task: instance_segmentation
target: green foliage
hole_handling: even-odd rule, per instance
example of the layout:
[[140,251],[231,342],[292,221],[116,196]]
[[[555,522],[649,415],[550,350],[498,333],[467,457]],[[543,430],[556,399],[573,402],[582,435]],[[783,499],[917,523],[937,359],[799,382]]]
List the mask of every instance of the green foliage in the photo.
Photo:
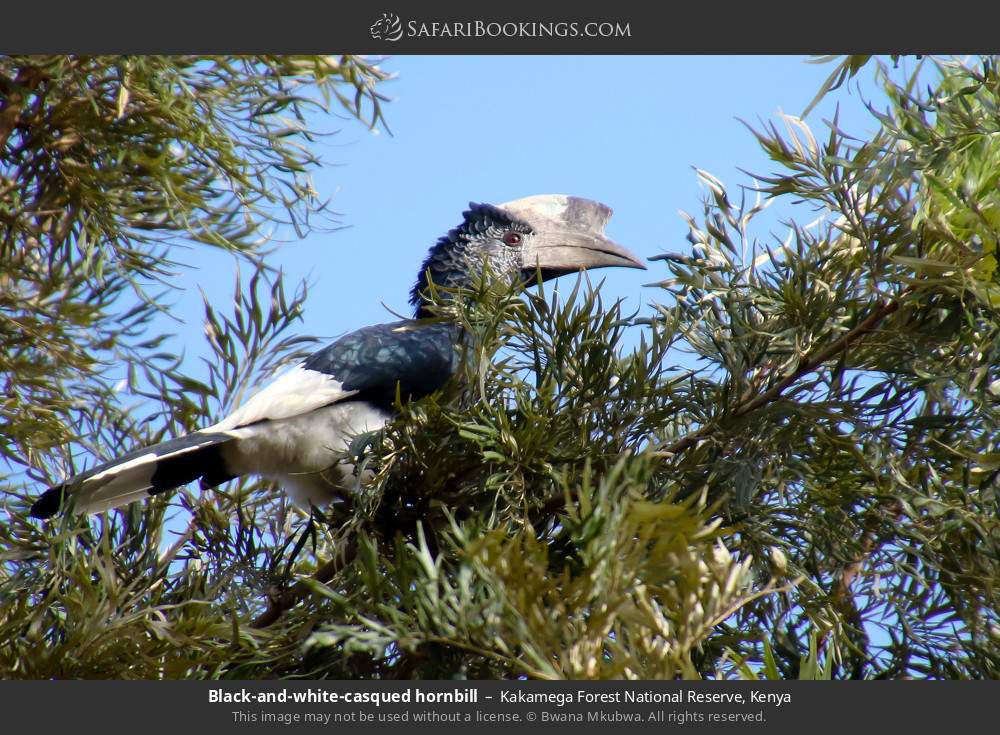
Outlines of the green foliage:
[[[179,539],[171,539],[161,527],[164,509],[154,504],[91,527],[66,520],[53,537],[25,519],[22,496],[75,471],[77,458],[110,455],[203,425],[278,360],[289,358],[302,340],[277,337],[299,317],[304,288],[287,298],[281,276],[271,268],[264,242],[276,227],[292,224],[298,231],[324,224],[324,206],[310,182],[310,170],[320,162],[307,146],[325,133],[306,124],[309,111],[341,109],[373,126],[381,122],[380,70],[357,57],[155,57],[1,56],[0,61],[0,381],[0,454],[11,473],[4,481],[6,522],[1,525],[0,618],[5,642],[3,670],[19,676],[180,676],[184,671],[143,645],[159,640],[164,646],[204,624],[217,627],[216,609],[202,601],[220,602],[227,592],[202,571],[183,578],[190,588],[170,583],[176,564],[197,563],[201,550],[238,542],[247,559],[234,564],[255,574],[260,533],[244,525],[230,538],[230,515],[202,513]],[[190,367],[170,351],[168,336],[151,327],[155,316],[169,310],[174,279],[191,244],[232,251],[251,275],[249,294],[237,283],[236,310],[229,323],[208,310],[217,355],[208,386],[188,378]],[[66,644],[37,647],[42,638]],[[266,523],[281,523],[278,511]]]
[[[806,640],[817,630],[839,676],[995,677],[998,672],[998,589],[1000,545],[994,465],[978,458],[993,456],[996,434],[997,316],[980,266],[991,254],[984,245],[997,235],[988,219],[993,193],[984,186],[981,201],[968,194],[982,184],[970,174],[999,169],[984,141],[995,131],[996,65],[990,60],[975,70],[951,63],[940,65],[941,88],[914,99],[915,78],[894,83],[887,68],[878,69],[891,107],[878,115],[883,127],[871,140],[853,140],[832,121],[825,142],[818,141],[803,121],[786,117],[786,134],[772,125],[754,134],[782,171],[758,178],[765,195],[808,203],[820,217],[807,227],[792,222],[784,243],[759,243],[749,234],[761,206],[734,205],[719,182],[703,174],[711,193],[701,221],[689,220],[692,255],[664,256],[673,277],[660,284],[675,297],[672,309],[661,308],[661,322],[673,330],[678,322],[689,330],[689,344],[719,379],[712,411],[694,433],[662,445],[679,483],[708,482],[710,499],[730,492],[738,502],[729,508],[741,528],[736,547],[762,561],[769,547],[780,547],[784,573],[801,581],[790,594],[762,598],[749,621],[733,625],[734,635],[754,630],[770,641],[784,676],[796,675]],[[760,647],[752,657],[759,664],[767,658]]]
[[450,314],[466,326],[466,373],[447,403],[431,400],[407,408],[370,451],[374,476],[366,486],[364,509],[353,521],[365,535],[356,580],[339,591],[350,598],[350,618],[339,624],[324,623],[305,643],[314,674],[349,675],[358,655],[378,667],[370,673],[388,677],[500,677],[526,675],[538,678],[667,678],[699,675],[692,661],[693,651],[714,626],[753,594],[745,587],[747,561],[734,559],[720,543],[719,519],[712,521],[700,495],[679,499],[677,488],[658,475],[654,457],[634,452],[641,440],[633,431],[607,431],[612,400],[623,413],[615,426],[630,428],[662,386],[635,369],[637,362],[649,369],[649,349],[622,360],[618,340],[625,328],[617,304],[605,309],[594,291],[556,304],[534,294],[525,301],[480,293],[471,310]]
[[165,336],[148,333],[150,318],[168,306],[173,276],[182,265],[180,239],[226,249],[245,259],[260,259],[263,241],[279,223],[308,227],[323,210],[308,173],[319,162],[306,145],[323,132],[308,128],[304,115],[332,100],[375,125],[382,120],[376,84],[385,74],[355,57],[157,57],[2,56],[0,64],[0,378],[5,388],[0,402],[0,455],[12,464],[40,468],[71,441],[82,441],[96,451],[102,440],[115,445],[122,434],[136,432],[107,376],[109,365],[161,375],[174,381],[184,380],[174,359],[161,351]]
[[[851,138],[833,119],[821,140],[797,117],[753,131],[777,170],[757,177],[759,197],[737,204],[719,180],[698,172],[709,193],[701,214],[687,218],[689,249],[657,257],[666,271],[649,312],[635,319],[582,283],[569,294],[533,289],[521,296],[490,279],[435,308],[464,327],[460,375],[444,391],[405,406],[385,429],[355,441],[356,486],[350,498],[319,517],[295,559],[289,551],[305,521],[277,495],[245,481],[203,496],[182,492],[90,520],[65,516],[43,527],[25,518],[26,500],[8,495],[0,584],[0,670],[15,677],[199,677],[870,678],[994,678],[1000,675],[1000,515],[997,501],[1000,334],[996,300],[998,71],[992,59],[967,66],[948,61],[906,77],[878,65],[887,109],[871,108],[880,130],[868,139]],[[300,344],[286,336],[304,302],[304,291],[286,297],[280,278],[259,259],[248,289],[238,282],[232,314],[206,303],[207,340],[216,357],[206,385],[187,380],[168,356],[128,383],[174,405],[176,424],[131,422],[115,401],[86,418],[54,411],[50,419],[74,443],[113,450],[191,427],[215,415]],[[810,210],[781,241],[757,240],[754,231],[766,206],[784,200]],[[820,97],[863,70],[867,60],[852,56],[834,72]],[[36,375],[58,406],[67,384],[51,370]],[[83,385],[101,385],[96,366],[74,365],[68,374]],[[41,444],[40,427],[24,423],[22,445]],[[168,512],[186,520],[181,533],[164,531]],[[127,337],[157,343],[141,321]],[[10,368],[33,374],[27,358]]]

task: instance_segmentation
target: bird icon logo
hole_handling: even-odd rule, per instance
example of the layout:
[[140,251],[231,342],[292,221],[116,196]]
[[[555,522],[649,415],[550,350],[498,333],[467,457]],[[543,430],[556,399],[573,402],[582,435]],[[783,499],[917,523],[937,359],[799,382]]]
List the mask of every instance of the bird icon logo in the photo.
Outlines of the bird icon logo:
[[389,41],[393,42],[398,40],[403,36],[403,31],[401,21],[398,15],[391,13],[383,13],[381,18],[370,27],[370,32],[373,39]]

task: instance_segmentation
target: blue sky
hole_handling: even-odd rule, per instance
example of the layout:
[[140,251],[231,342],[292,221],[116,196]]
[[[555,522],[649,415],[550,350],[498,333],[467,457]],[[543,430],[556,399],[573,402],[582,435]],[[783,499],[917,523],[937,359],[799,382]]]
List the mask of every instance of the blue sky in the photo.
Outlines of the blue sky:
[[[497,203],[533,194],[564,193],[601,200],[616,210],[607,233],[642,256],[688,249],[681,209],[697,214],[703,194],[692,166],[703,168],[724,181],[733,193],[750,179],[738,170],[774,171],[740,119],[755,125],[780,113],[801,114],[834,65],[807,63],[803,56],[735,57],[400,56],[383,60],[381,67],[397,76],[381,89],[393,99],[384,107],[391,133],[370,131],[350,118],[320,121],[320,126],[340,131],[317,144],[326,165],[314,174],[317,189],[340,214],[345,230],[313,233],[300,242],[292,233],[277,233],[288,241],[275,257],[290,283],[307,277],[312,287],[301,332],[331,338],[366,324],[395,319],[383,306],[408,314],[407,294],[429,245],[458,222],[469,200]],[[231,296],[233,258],[199,248],[188,255],[196,269],[183,274],[177,282],[185,289],[172,313],[185,323],[172,326],[189,357],[203,353],[201,288],[219,305]],[[806,118],[819,138],[836,102],[841,104],[841,128],[861,136],[876,128],[854,84],[833,94]],[[651,264],[650,272],[612,269],[596,272],[595,280],[605,277],[604,296],[625,298],[632,308],[642,308],[660,293],[641,285],[664,277],[661,264]],[[866,98],[874,94],[869,68],[861,73]],[[782,211],[811,222],[814,212]],[[203,374],[192,359],[192,374]]]

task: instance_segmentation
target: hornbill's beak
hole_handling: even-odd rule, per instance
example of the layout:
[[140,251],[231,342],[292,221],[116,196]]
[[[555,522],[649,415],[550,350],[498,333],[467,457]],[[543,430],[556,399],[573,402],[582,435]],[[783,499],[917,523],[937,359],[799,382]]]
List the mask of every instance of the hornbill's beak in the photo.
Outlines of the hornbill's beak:
[[498,205],[503,210],[532,227],[534,235],[526,239],[523,255],[523,265],[526,270],[541,269],[544,278],[551,278],[585,269],[612,267],[646,268],[638,256],[604,236],[604,229],[612,213],[611,208],[596,201],[565,195],[537,195]]

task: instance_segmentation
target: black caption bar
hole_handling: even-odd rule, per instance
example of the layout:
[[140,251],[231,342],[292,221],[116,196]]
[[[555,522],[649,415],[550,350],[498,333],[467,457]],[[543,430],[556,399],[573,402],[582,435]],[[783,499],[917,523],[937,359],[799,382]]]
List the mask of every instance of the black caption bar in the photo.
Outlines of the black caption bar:
[[390,0],[360,3],[345,3],[287,0],[283,3],[222,0],[195,3],[188,0],[145,4],[139,13],[132,2],[102,0],[84,3],[62,3],[56,12],[50,3],[5,3],[0,31],[0,53],[260,53],[481,54],[835,53],[958,53],[997,49],[995,22],[1000,10],[988,3],[950,2],[946,12],[935,12],[933,22],[899,4],[845,1],[804,11],[801,2],[770,0],[766,3],[651,3],[646,0],[619,0],[613,3],[542,3],[519,0],[480,5],[452,0],[426,0],[418,4]]
[[275,728],[302,729],[349,727],[351,732],[395,732],[416,727],[445,732],[466,732],[472,727],[515,732],[618,732],[624,725],[634,732],[661,732],[678,728],[696,732],[749,729],[781,733],[844,732],[848,727],[874,733],[879,727],[910,733],[931,732],[961,722],[963,729],[976,731],[975,723],[989,723],[995,715],[995,682],[441,682],[178,682],[160,682],[0,682],[0,699],[8,731],[56,732],[99,721],[102,734],[134,733],[139,722],[144,734],[208,731],[215,733],[274,732]]

